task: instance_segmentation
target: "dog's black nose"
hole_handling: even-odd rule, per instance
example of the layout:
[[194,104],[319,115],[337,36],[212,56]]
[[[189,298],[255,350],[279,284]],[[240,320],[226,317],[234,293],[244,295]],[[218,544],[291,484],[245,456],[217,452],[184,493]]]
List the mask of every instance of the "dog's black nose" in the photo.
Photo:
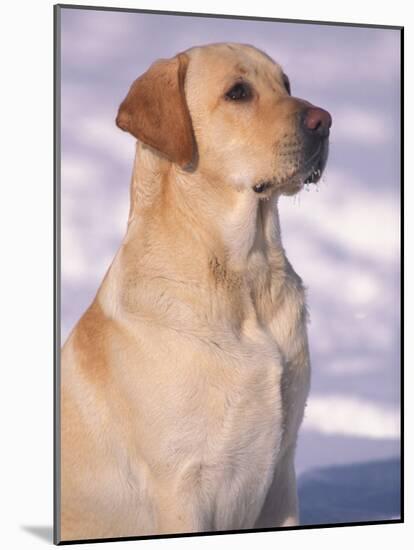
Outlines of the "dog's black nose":
[[316,107],[309,107],[302,112],[301,117],[302,126],[306,133],[312,136],[323,138],[329,137],[329,130],[332,124],[332,118],[330,114],[326,110]]

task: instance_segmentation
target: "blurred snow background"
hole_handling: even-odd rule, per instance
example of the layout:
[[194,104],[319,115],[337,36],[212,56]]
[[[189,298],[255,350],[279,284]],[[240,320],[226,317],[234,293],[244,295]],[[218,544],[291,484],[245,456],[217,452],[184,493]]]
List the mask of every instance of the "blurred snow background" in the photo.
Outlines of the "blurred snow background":
[[129,187],[134,151],[134,139],[116,128],[114,121],[119,104],[133,80],[157,58],[170,56],[193,45],[223,41],[251,43],[281,62],[292,83],[292,93],[329,110],[334,119],[328,168],[319,187],[294,198],[281,198],[280,209],[284,244],[290,260],[307,285],[311,320],[309,331],[313,372],[311,393],[299,441],[297,457],[302,522],[306,524],[399,518],[400,374],[400,246],[399,235],[400,213],[400,56],[399,31],[391,30],[285,23],[62,9],[62,151],[61,160],[62,194],[62,306],[61,329],[63,341],[93,297],[124,235],[128,213]]

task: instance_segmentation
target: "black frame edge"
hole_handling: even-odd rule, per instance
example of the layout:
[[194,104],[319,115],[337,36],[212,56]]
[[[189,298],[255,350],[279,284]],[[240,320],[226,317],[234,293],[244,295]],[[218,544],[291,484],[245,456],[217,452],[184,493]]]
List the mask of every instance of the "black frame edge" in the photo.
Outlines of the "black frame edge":
[[61,266],[60,257],[60,192],[61,188],[60,175],[60,155],[61,151],[60,142],[60,130],[61,126],[60,113],[61,67],[60,60],[61,56],[60,35],[61,9],[59,5],[53,5],[53,12],[53,133],[54,137],[53,150],[53,196],[54,212],[53,219],[54,237],[53,260],[54,267],[53,278],[53,291],[54,295],[53,306],[53,318],[54,322],[53,333],[54,337],[53,352],[53,542],[56,546],[61,543],[60,524],[60,404],[60,285],[60,270]]
[[405,377],[404,376],[404,352],[405,332],[404,323],[405,319],[404,302],[404,269],[405,265],[404,260],[404,221],[405,217],[404,208],[404,182],[405,178],[404,165],[404,146],[405,142],[404,133],[404,111],[405,107],[404,102],[404,59],[404,28],[400,28],[400,35],[400,121],[401,125],[400,132],[400,180],[401,184],[400,199],[400,210],[401,214],[400,223],[400,278],[401,282],[400,297],[401,310],[400,339],[401,348],[400,353],[400,371],[401,375],[400,386],[400,455],[401,462],[400,469],[400,514],[401,520],[404,524],[405,513],[404,462],[405,439],[404,432],[404,409],[405,405],[404,390]]
[[222,535],[240,535],[263,533],[271,533],[276,532],[305,530],[322,529],[328,529],[340,527],[356,527],[378,525],[388,525],[405,523],[400,519],[381,520],[361,522],[326,524],[316,524],[286,527],[237,530],[190,533],[169,534],[125,537],[118,537],[99,539],[82,539],[76,540],[60,541],[58,545],[86,544],[95,543],[101,543],[127,541],[152,540],[178,538],[200,537]]
[[395,25],[356,23],[347,22],[325,21],[313,20],[311,21],[299,19],[279,18],[274,18],[266,16],[254,16],[192,12],[186,12],[163,10],[158,10],[131,8],[99,6],[68,4],[55,4],[63,9],[79,9],[101,11],[107,11],[164,15],[212,18],[261,21],[303,24],[337,26],[358,27],[395,30],[400,30],[404,28],[403,26]]

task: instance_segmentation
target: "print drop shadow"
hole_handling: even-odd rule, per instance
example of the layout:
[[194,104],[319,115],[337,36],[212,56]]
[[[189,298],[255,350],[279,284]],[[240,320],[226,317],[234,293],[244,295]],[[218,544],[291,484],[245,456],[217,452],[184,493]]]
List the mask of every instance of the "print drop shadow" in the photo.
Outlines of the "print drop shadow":
[[28,526],[24,525],[25,526],[21,526],[21,529],[49,543],[53,543],[53,526],[31,526],[33,525]]

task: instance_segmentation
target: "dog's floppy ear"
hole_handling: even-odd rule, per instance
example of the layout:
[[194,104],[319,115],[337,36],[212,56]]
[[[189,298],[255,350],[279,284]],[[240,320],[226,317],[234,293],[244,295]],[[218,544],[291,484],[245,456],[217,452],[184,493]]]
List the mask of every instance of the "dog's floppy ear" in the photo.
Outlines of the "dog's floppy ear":
[[157,61],[144,74],[134,81],[125,99],[120,105],[116,121],[117,126],[123,130],[127,131],[144,143],[152,147],[164,155],[171,161],[183,167],[192,163],[195,156],[195,143],[191,120],[184,93],[184,81],[189,60],[186,54],[182,53],[171,59]]

